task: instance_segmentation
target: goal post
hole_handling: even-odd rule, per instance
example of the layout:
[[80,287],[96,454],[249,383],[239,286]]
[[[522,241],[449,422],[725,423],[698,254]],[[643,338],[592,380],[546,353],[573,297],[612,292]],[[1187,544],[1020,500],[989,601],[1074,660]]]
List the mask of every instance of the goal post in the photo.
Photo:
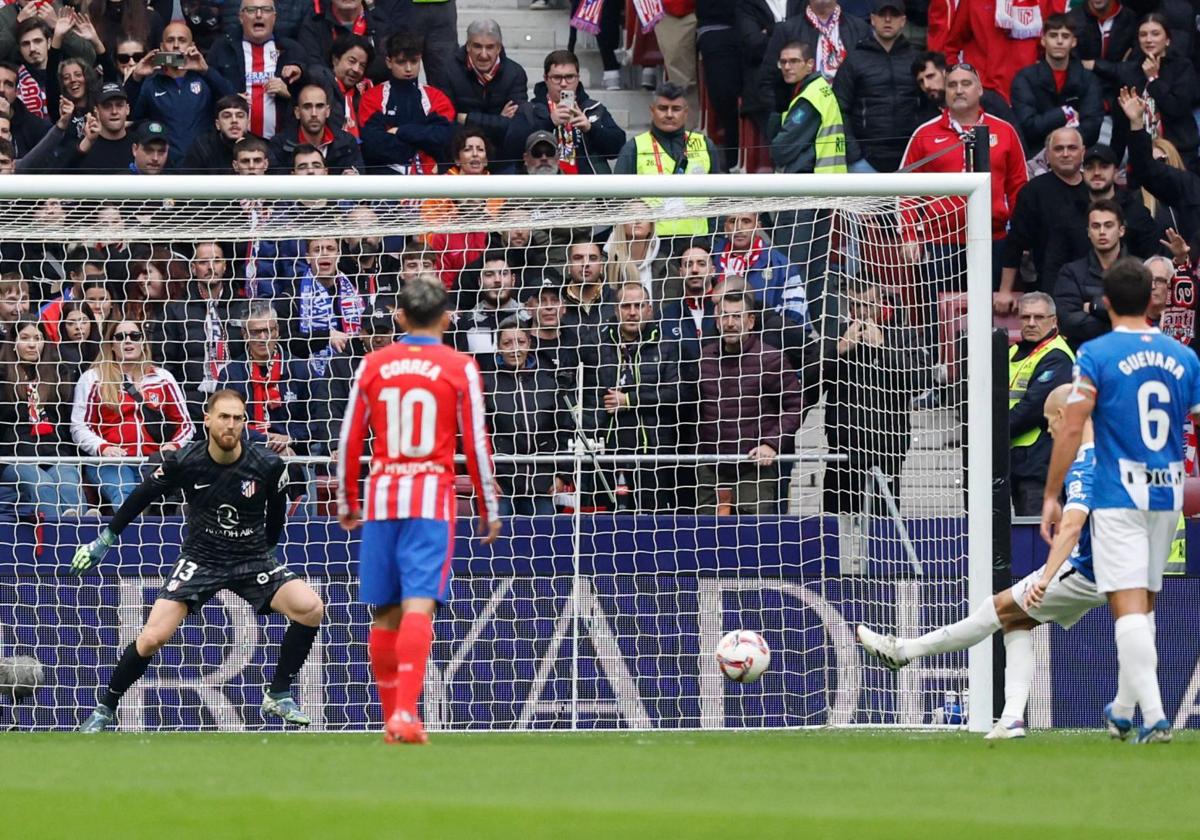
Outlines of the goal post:
[[[431,729],[743,727],[813,725],[930,725],[946,691],[968,692],[966,723],[973,732],[991,728],[993,687],[991,642],[896,677],[865,658],[853,638],[854,623],[919,633],[961,618],[992,594],[991,223],[989,174],[329,177],[17,176],[0,177],[0,263],[28,274],[56,260],[62,276],[21,278],[39,291],[30,316],[70,284],[72,243],[100,250],[109,290],[94,297],[96,329],[135,319],[158,333],[157,357],[191,406],[248,357],[251,321],[278,320],[279,342],[311,379],[296,397],[309,438],[289,437],[295,502],[282,557],[315,584],[330,608],[327,625],[296,690],[322,730],[362,730],[374,724],[364,641],[368,614],[356,598],[355,543],[330,522],[330,430],[337,427],[335,381],[347,364],[328,323],[317,341],[302,323],[301,288],[317,288],[308,246],[319,238],[335,241],[337,271],[325,306],[353,314],[348,347],[378,331],[414,238],[442,245],[432,273],[473,304],[489,293],[488,256],[501,251],[532,295],[502,319],[461,305],[454,339],[486,365],[505,366],[500,324],[514,322],[537,340],[539,288],[566,295],[570,242],[595,239],[602,245],[600,314],[563,366],[541,375],[543,343],[526,348],[540,376],[519,403],[497,398],[492,432],[507,441],[531,431],[510,422],[544,397],[557,426],[532,448],[496,456],[512,498],[523,499],[497,549],[481,549],[460,520],[451,601],[440,615],[424,703]],[[171,498],[123,536],[113,564],[82,584],[64,573],[75,544],[95,534],[91,508],[111,509],[113,486],[137,477],[143,457],[112,459],[82,449],[73,424],[54,463],[74,468],[84,484],[78,518],[29,495],[27,468],[48,463],[30,449],[0,456],[0,658],[32,655],[47,671],[46,683],[12,711],[17,726],[66,729],[92,700],[178,556],[182,509]],[[803,346],[779,349],[804,394],[803,418],[783,432],[773,472],[748,481],[774,505],[739,507],[752,432],[730,449],[705,449],[704,405],[727,395],[705,387],[703,361],[663,350],[654,364],[607,348],[636,340],[620,331],[624,289],[642,283],[654,324],[671,302],[687,324],[683,252],[690,241],[721,241],[728,218],[747,215],[761,224],[744,252],[727,251],[711,287],[743,288],[759,301],[752,329],[780,340],[795,326]],[[123,727],[254,729],[254,706],[281,631],[229,596],[212,601],[122,707]],[[895,315],[922,364],[919,390],[873,396],[907,373],[901,361],[878,362],[880,376],[837,391],[839,331],[854,289],[883,289],[874,305]],[[920,452],[903,444],[895,474],[834,444],[860,398],[895,415],[896,425],[848,432],[937,440]],[[762,631],[773,651],[772,669],[753,687],[724,682],[711,655],[715,637],[738,626]],[[185,305],[200,244],[219,243],[227,285],[239,289],[231,311]],[[928,280],[930,242],[905,219],[914,207],[956,244],[941,276]],[[831,464],[855,476],[854,509],[828,508]],[[622,226],[641,221],[667,232],[699,217],[714,234],[653,234],[654,249]],[[275,410],[288,401],[271,391],[269,359],[245,384]],[[638,385],[651,363],[670,402],[650,409]],[[166,300],[151,299],[141,284],[151,264],[163,267]],[[370,240],[379,270],[344,276],[343,261],[366,256]],[[515,231],[529,231],[545,262],[525,264]],[[639,411],[633,432],[656,443],[630,445],[619,415]],[[906,241],[926,249],[914,268],[901,255]],[[198,362],[177,344],[212,342]],[[289,427],[264,408],[261,432]],[[79,406],[80,394],[65,380],[58,399]],[[751,280],[764,249],[781,255]],[[715,323],[701,346],[723,340]],[[701,499],[715,481],[713,505]]]

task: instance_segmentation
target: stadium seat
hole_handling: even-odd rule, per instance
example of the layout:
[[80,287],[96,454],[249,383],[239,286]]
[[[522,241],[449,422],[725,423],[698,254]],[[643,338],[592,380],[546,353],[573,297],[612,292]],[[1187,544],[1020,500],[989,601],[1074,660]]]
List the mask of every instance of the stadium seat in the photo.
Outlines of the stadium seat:
[[473,495],[473,487],[469,475],[460,474],[455,476],[456,512],[456,517],[469,519],[474,516]]
[[740,151],[738,164],[744,173],[770,173],[774,171],[771,163],[769,145],[754,119],[742,114],[739,125]]

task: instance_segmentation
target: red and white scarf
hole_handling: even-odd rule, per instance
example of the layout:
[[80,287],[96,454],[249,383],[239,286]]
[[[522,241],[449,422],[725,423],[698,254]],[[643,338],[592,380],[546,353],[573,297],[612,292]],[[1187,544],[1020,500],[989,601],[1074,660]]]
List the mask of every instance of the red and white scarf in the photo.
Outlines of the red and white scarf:
[[39,391],[40,381],[37,376],[24,383],[27,390],[26,398],[27,418],[30,425],[31,435],[35,437],[41,437],[53,434],[54,427],[45,409],[41,404]]
[[827,80],[832,80],[846,54],[846,49],[841,41],[840,28],[841,7],[836,5],[834,11],[823,24],[809,6],[805,8],[805,14],[808,21],[817,31],[819,35],[816,52],[816,69]]
[[357,114],[361,95],[373,85],[371,81],[365,79],[354,86],[348,88],[343,85],[341,81],[335,78],[335,82],[343,96],[344,104],[344,118],[343,129],[357,138],[361,135],[357,119]]
[[[564,174],[579,174],[577,131],[574,127],[569,124],[557,125],[554,132],[558,149],[559,168]],[[559,104],[548,100],[549,109],[552,116]]]
[[765,239],[756,236],[752,241],[749,248],[744,252],[737,253],[733,251],[732,239],[728,241],[715,259],[716,267],[721,273],[721,282],[737,277],[744,278],[757,263],[766,247]]
[[253,44],[247,41],[242,41],[245,72],[245,82],[244,93],[250,106],[250,129],[252,133],[265,139],[270,139],[276,132],[279,107],[275,95],[267,93],[267,85],[276,75],[280,53],[273,39],[263,44]]
[[[570,26],[578,30],[595,35],[600,32],[600,19],[605,0],[581,0],[570,22]],[[662,0],[633,0],[634,9],[643,33],[649,33],[665,15]],[[610,2],[620,2],[620,0],[606,0]]]
[[[485,87],[492,81],[500,69],[502,61],[499,57],[488,71],[483,71],[474,65],[472,58],[467,54],[467,65],[472,70],[480,84]],[[384,101],[386,102],[386,93]]]
[[262,365],[253,361],[249,361],[251,390],[249,405],[250,413],[249,424],[252,429],[266,433],[271,425],[270,411],[283,405],[280,383],[282,379],[282,357],[278,353],[273,356],[268,365]]
[[995,24],[998,29],[1006,30],[1011,38],[1021,40],[1040,38],[1042,33],[1042,19],[1040,6],[1038,0],[997,0],[995,8]]
[[48,117],[46,92],[42,86],[23,64],[18,68],[17,81],[17,95],[24,105],[27,111],[43,119]]

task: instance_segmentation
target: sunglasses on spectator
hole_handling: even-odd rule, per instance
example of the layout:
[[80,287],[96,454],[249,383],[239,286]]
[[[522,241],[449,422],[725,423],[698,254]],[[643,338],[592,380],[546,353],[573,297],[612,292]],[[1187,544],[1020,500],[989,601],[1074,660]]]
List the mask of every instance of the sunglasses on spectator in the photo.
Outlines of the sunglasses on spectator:
[[543,146],[530,151],[529,156],[533,159],[551,159],[557,156],[557,149],[548,149]]
[[142,337],[141,331],[125,331],[123,332],[117,332],[113,334],[113,339],[115,342],[130,341],[140,341]]
[[124,64],[140,62],[145,57],[146,53],[144,52],[133,52],[131,53],[117,53],[116,58],[118,63]]

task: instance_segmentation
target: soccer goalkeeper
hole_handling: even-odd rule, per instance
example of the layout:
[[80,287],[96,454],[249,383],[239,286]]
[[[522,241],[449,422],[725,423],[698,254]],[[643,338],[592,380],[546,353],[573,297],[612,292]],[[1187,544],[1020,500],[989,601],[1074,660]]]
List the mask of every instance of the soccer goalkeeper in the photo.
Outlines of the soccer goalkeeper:
[[236,391],[224,390],[214,393],[207,402],[204,421],[207,437],[163,456],[162,464],[131,493],[96,540],[77,549],[70,569],[81,574],[97,565],[124,529],[153,502],[174,488],[182,490],[187,501],[186,533],[178,562],[159,592],[147,620],[135,641],[124,650],[101,700],[78,731],[98,733],[112,724],[120,698],[145,672],[154,654],[169,640],[189,613],[198,611],[218,590],[229,589],[262,613],[279,612],[291,620],[283,639],[275,673],[262,701],[262,714],[280,718],[291,725],[306,726],[311,722],[291,696],[291,684],[309,654],[324,613],[323,603],[313,590],[273,556],[286,519],[287,468],[281,457],[262,446],[242,442],[246,418],[245,400]]

